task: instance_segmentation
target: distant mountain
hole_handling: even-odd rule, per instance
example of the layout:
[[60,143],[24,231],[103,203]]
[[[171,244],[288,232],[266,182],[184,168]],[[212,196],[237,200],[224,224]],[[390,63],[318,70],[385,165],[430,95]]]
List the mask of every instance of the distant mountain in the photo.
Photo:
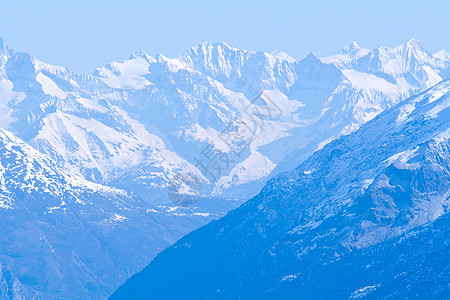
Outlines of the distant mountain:
[[64,68],[46,64],[25,53],[10,50],[3,46],[0,58],[0,110],[2,114],[0,126],[12,131],[39,150],[56,160],[73,172],[89,180],[108,185],[131,190],[147,201],[154,203],[165,203],[169,201],[166,191],[181,174],[187,174],[201,184],[197,196],[244,200],[256,194],[269,178],[300,163],[315,151],[339,136],[352,132],[384,110],[395,105],[400,101],[450,76],[450,60],[444,51],[432,56],[415,39],[395,48],[362,49],[354,42],[329,58],[319,58],[313,54],[297,62],[286,54],[279,51],[271,54],[237,49],[222,43],[201,43],[174,59],[158,54],[154,58],[142,51],[136,52],[125,62],[113,62],[98,69],[92,76],[78,75]]
[[[6,145],[18,144],[6,149],[2,166],[6,173],[1,182],[0,209],[5,226],[0,231],[6,251],[2,252],[0,290],[8,295],[75,298],[74,291],[79,291],[80,298],[105,297],[127,277],[146,265],[158,252],[185,234],[223,215],[258,193],[269,179],[300,164],[312,154],[340,136],[351,133],[386,109],[450,76],[450,59],[444,50],[432,55],[413,39],[396,48],[362,49],[354,42],[333,56],[320,59],[313,53],[299,61],[280,51],[269,53],[236,49],[224,43],[201,43],[173,59],[159,54],[154,57],[138,50],[127,60],[100,67],[91,75],[79,75],[65,68],[44,63],[29,54],[9,49],[0,38],[0,128]],[[43,231],[54,252],[62,253],[56,259],[41,237]],[[83,237],[79,246],[66,241],[77,240],[79,235]],[[32,278],[27,276],[37,270],[46,270]],[[8,157],[21,157],[16,161],[8,161]],[[88,249],[82,248],[92,244],[98,246]],[[82,207],[77,199],[88,205]]]
[[182,208],[172,207],[152,207],[131,193],[87,181],[71,173],[18,138],[10,132],[0,129],[0,249],[0,299],[74,299],[105,298],[111,293],[131,275],[140,270],[159,252],[191,230],[220,215],[215,215],[193,209],[187,211],[193,216],[184,216]]
[[449,292],[448,282],[450,267],[448,256],[450,169],[450,81],[446,80],[380,114],[353,133],[344,136],[326,145],[293,170],[282,174],[269,181],[259,194],[223,218],[192,232],[161,253],[140,273],[133,275],[110,299],[177,299],[184,298],[207,299],[232,299],[274,298],[281,299],[316,298],[445,298]]

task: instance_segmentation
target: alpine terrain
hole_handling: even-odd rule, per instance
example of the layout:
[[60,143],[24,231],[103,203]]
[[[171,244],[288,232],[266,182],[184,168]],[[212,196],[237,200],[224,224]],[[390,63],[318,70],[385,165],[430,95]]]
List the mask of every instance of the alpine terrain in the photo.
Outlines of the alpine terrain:
[[139,271],[159,252],[195,227],[202,225],[205,219],[216,217],[196,212],[203,217],[184,216],[182,210],[175,210],[171,213],[167,212],[167,207],[153,207],[129,192],[93,183],[69,172],[52,160],[37,151],[10,132],[0,129],[0,293],[1,299],[74,299],[105,298],[110,294],[131,275]]
[[450,262],[448,258],[450,251],[449,235],[450,181],[450,81],[446,80],[382,113],[353,133],[342,137],[326,145],[295,169],[282,174],[269,181],[259,194],[223,218],[194,231],[161,253],[142,272],[130,278],[110,299],[182,299],[244,299],[267,298],[276,299],[323,298],[422,298],[445,299],[449,294]]
[[425,50],[417,40],[411,40],[395,48],[382,47],[372,50],[362,49],[354,42],[330,57],[320,58],[312,54],[298,62],[281,52],[271,54],[237,49],[222,43],[203,42],[176,58],[168,58],[158,54],[154,58],[142,51],[136,52],[125,62],[113,62],[96,70],[93,75],[88,76],[76,74],[64,68],[44,63],[28,54],[10,50],[0,41],[0,93],[1,127],[10,130],[41,152],[55,159],[74,173],[88,180],[132,191],[148,202],[161,204],[169,201],[166,190],[186,176],[197,183],[176,187],[180,193],[202,197],[245,200],[256,194],[267,179],[300,163],[315,151],[339,136],[352,132],[384,110],[450,76],[450,58],[444,50],[434,55]]
[[[222,220],[200,230],[185,239],[205,236],[204,264],[215,248],[221,261],[232,274],[238,274],[219,245],[236,243],[236,255],[243,253],[253,260],[236,259],[233,263],[248,264],[248,274],[239,275],[259,285],[256,290],[265,295],[304,277],[297,275],[306,260],[319,259],[314,253],[322,253],[325,261],[334,255],[336,261],[353,249],[376,249],[371,246],[415,229],[419,238],[410,241],[414,244],[426,239],[434,227],[419,227],[445,213],[445,179],[406,189],[404,179],[412,184],[416,178],[405,170],[423,170],[397,167],[410,149],[434,162],[427,167],[423,159],[408,165],[423,166],[424,176],[445,176],[445,156],[433,139],[445,125],[444,100],[446,81],[421,95],[402,102],[450,77],[450,56],[443,50],[432,55],[414,38],[395,48],[362,49],[354,42],[328,57],[318,57],[313,52],[299,62],[280,50],[270,53],[238,49],[223,43],[204,42],[173,58],[137,51],[126,60],[99,67],[90,75],[77,74],[63,67],[45,63],[29,54],[8,48],[0,37],[0,298],[75,299],[105,299],[131,275],[140,271],[160,252],[186,234],[238,207],[247,200],[258,195]],[[290,262],[274,273],[261,268],[255,273],[256,260],[267,261],[266,255],[273,260],[267,266]],[[205,291],[204,296],[234,296],[242,293],[229,281],[229,290]],[[165,252],[150,265],[150,270],[175,249],[182,249],[181,243]],[[255,244],[239,244],[247,233]],[[153,282],[163,288],[169,283],[161,277]],[[389,202],[395,192],[405,204]],[[415,203],[433,193],[434,201]],[[204,269],[205,280],[219,280]],[[174,283],[180,286],[189,283],[192,276]],[[334,229],[329,224],[334,218],[342,223]],[[191,268],[209,268],[198,261]],[[317,235],[312,230],[320,231],[321,237],[309,242]],[[245,231],[234,231],[235,226],[244,226]],[[117,293],[135,283],[134,278]],[[192,256],[182,263],[192,263],[196,256]],[[298,257],[299,263],[292,263],[291,256]],[[293,173],[282,173],[300,165]],[[278,276],[289,276],[277,284]],[[433,158],[434,150],[444,155]],[[221,239],[215,231],[224,229]],[[200,249],[194,242],[191,251]],[[403,116],[391,121],[397,113]],[[176,251],[174,261],[181,257]]]

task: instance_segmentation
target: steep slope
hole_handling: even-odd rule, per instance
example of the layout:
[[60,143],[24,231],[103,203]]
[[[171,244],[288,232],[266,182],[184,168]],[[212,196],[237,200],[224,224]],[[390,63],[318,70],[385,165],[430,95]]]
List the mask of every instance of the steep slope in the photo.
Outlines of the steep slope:
[[419,41],[412,39],[402,45],[394,48],[382,47],[373,50],[364,56],[353,62],[352,65],[355,70],[373,74],[385,79],[389,82],[398,83],[399,80],[404,80],[407,85],[428,87],[441,80],[440,73],[449,68],[449,62],[446,58],[442,59],[433,55],[423,48]]
[[187,174],[201,184],[201,192],[196,196],[243,200],[255,195],[269,178],[298,164],[329,142],[338,137],[352,132],[384,110],[436,83],[450,75],[450,60],[445,53],[430,55],[415,39],[395,48],[382,47],[371,51],[362,49],[354,42],[330,58],[319,58],[313,54],[298,62],[286,56],[236,49],[224,43],[201,43],[175,58],[168,58],[158,54],[155,58],[140,50],[124,62],[113,62],[99,69],[91,76],[78,75],[64,68],[46,64],[25,53],[16,52],[3,45],[0,60],[0,126],[14,132],[37,149],[53,158],[75,173],[89,180],[117,187],[130,189],[147,201],[155,203],[169,203],[166,191],[182,174]]
[[443,79],[449,79],[450,61],[444,55],[436,57],[424,49],[417,40],[412,39],[395,48],[382,47],[372,50],[362,49],[354,42],[341,50],[335,55],[323,58],[318,58],[313,54],[298,63],[297,72],[299,79],[290,89],[289,98],[296,99],[307,105],[299,110],[299,115],[305,119],[303,126],[289,130],[291,136],[275,143],[274,147],[280,144],[287,150],[280,162],[276,161],[277,167],[272,175],[289,170],[293,164],[299,164],[315,151],[339,136],[351,133],[386,109],[394,106],[402,100],[436,84]]
[[[196,173],[190,170],[183,171],[191,174],[204,184],[202,189],[207,195],[222,196],[223,191],[234,187],[237,182],[242,183],[263,178],[269,174],[276,164],[258,151],[258,147],[269,143],[285,135],[284,131],[296,126],[295,120],[291,114],[302,104],[294,100],[290,100],[282,93],[266,92],[265,97],[274,101],[266,103],[254,98],[266,88],[278,90],[278,85],[289,86],[293,74],[276,70],[287,68],[287,62],[273,57],[265,53],[257,53],[232,48],[224,43],[211,44],[205,42],[191,49],[179,57],[170,59],[158,54],[155,62],[148,65],[148,73],[140,76],[152,83],[142,89],[136,88],[129,91],[124,91],[120,99],[128,99],[124,101],[114,102],[147,128],[163,138],[166,144],[176,153],[194,165]],[[230,156],[223,169],[213,174],[214,163],[206,168],[198,163],[205,149],[213,148],[217,156]],[[136,178],[134,170],[127,173],[127,182],[136,182],[146,175],[139,166],[140,178]],[[262,115],[266,105],[275,113],[270,117],[269,124],[263,128],[258,124],[264,124],[269,115]],[[237,126],[231,139],[223,132],[231,126]],[[136,62],[133,57],[123,65],[132,65]],[[259,166],[257,171],[247,166]],[[287,79],[279,78],[280,71]],[[264,138],[252,138],[252,136],[261,137],[264,129]],[[117,68],[114,72],[119,74],[121,70]],[[227,198],[236,198],[228,194]]]
[[[178,173],[189,173],[212,187],[203,190],[212,190],[215,184],[195,167],[195,159],[206,145],[212,144],[224,127],[244,108],[253,109],[258,108],[245,97],[224,88],[222,84],[185,66],[180,69],[178,60],[171,60],[160,56],[157,61],[142,52],[134,54],[129,61],[122,63],[113,63],[99,70],[96,74],[97,78],[90,76],[79,76],[59,67],[47,65],[24,53],[19,53],[9,50],[4,55],[5,74],[2,79],[3,109],[7,114],[2,119],[3,127],[11,129],[42,152],[57,160],[74,172],[94,181],[117,185],[130,178],[124,185],[141,192],[141,196],[151,201],[153,193],[163,191]],[[156,84],[147,85],[148,79],[139,77],[143,73]],[[293,102],[288,105],[287,113],[292,110],[289,106],[296,106]],[[248,121],[254,116],[241,116]],[[207,99],[216,99],[212,103]]]
[[[258,297],[297,298],[301,295],[328,298],[332,295],[341,298],[371,296],[401,297],[440,296],[448,294],[449,262],[447,258],[448,243],[445,239],[448,229],[450,178],[450,81],[444,81],[384,112],[355,132],[330,143],[314,154],[297,168],[272,179],[258,195],[221,219],[191,233],[161,253],[140,273],[132,277],[113,295],[111,299],[140,298],[153,298],[178,299],[184,297],[194,297],[198,299],[233,298],[245,299]],[[388,268],[384,263],[393,263]]]
[[276,287],[266,293],[265,296],[269,298],[295,299],[302,298],[342,298],[359,299],[363,298],[378,299],[420,298],[435,299],[445,299],[449,293],[448,280],[450,273],[450,266],[448,262],[448,255],[450,248],[448,237],[450,233],[450,216],[448,212],[431,222],[427,223],[395,238],[368,248],[354,251],[343,257],[330,260],[327,264],[315,265],[313,270],[308,269],[308,276],[301,276],[301,274],[294,274],[283,277]]
[[5,91],[11,95],[9,100],[4,99],[6,106],[11,112],[10,123],[3,126],[13,130],[21,137],[43,152],[66,165],[66,167],[90,180],[106,183],[119,176],[126,170],[139,164],[145,159],[156,162],[159,172],[170,172],[174,168],[188,168],[188,163],[166,148],[162,139],[142,129],[142,125],[129,119],[123,111],[110,105],[104,98],[94,96],[100,91],[104,92],[111,90],[102,81],[90,76],[80,76],[72,73],[63,68],[47,65],[26,54],[8,51],[6,67],[6,76],[3,80]]
[[[140,270],[160,251],[194,228],[216,216],[199,215],[196,219],[181,216],[182,211],[167,207],[151,207],[131,193],[90,182],[72,174],[9,132],[0,128],[0,299],[71,299],[104,298],[120,285],[130,275]],[[172,214],[166,211],[172,209]]]
[[[253,127],[257,124],[265,124],[261,131],[256,133],[257,139],[252,140],[252,147],[240,157],[234,157],[228,169],[216,175],[221,178],[207,178],[203,191],[213,195],[228,198],[241,198],[255,194],[268,178],[291,168],[292,164],[299,164],[316,150],[341,135],[350,133],[379,113],[411,95],[435,84],[447,75],[450,63],[445,57],[435,58],[416,41],[412,40],[394,49],[385,48],[396,55],[387,56],[385,63],[368,70],[357,70],[356,64],[372,51],[362,49],[355,43],[338,52],[338,56],[348,56],[346,64],[333,64],[312,54],[299,62],[277,58],[267,53],[247,51],[233,48],[224,43],[201,43],[174,60],[158,55],[157,62],[149,65],[147,74],[140,76],[153,83],[142,90],[130,92],[124,98],[129,99],[126,110],[148,128],[157,128],[157,132],[164,132],[164,140],[178,154],[193,164],[204,177],[208,177],[209,170],[202,169],[195,161],[204,149],[212,145],[219,154],[229,154],[220,142],[222,133],[235,118],[246,118],[242,112],[253,98],[261,92],[277,106],[273,110],[275,117],[266,118],[266,122],[245,120],[246,127]],[[396,82],[389,82],[380,74],[388,73],[390,68],[403,70]],[[425,71],[433,73],[432,79],[424,75],[412,83],[407,79]],[[415,64],[403,62],[421,56],[426,58]],[[240,138],[233,145],[245,144],[246,140]]]

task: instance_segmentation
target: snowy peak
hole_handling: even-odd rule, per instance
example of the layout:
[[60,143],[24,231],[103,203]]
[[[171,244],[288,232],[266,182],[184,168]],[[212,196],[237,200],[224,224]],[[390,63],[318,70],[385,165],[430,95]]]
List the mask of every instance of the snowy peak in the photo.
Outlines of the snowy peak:
[[113,62],[103,67],[97,69],[93,74],[93,76],[100,78],[106,85],[112,88],[130,90],[141,89],[151,83],[144,77],[148,72],[149,66],[153,60],[150,56],[142,55],[132,55],[130,59],[123,62]]
[[75,175],[68,172],[53,161],[36,150],[10,132],[0,128],[0,172],[2,176],[0,183],[0,189],[3,195],[19,195],[18,190],[22,193],[47,195],[47,197],[65,197],[69,194],[75,196],[86,192],[91,193],[97,193],[126,196],[127,192],[89,182]]
[[411,86],[422,88],[427,88],[432,86],[443,79],[448,78],[448,73],[450,66],[446,61],[434,56],[429,52],[423,48],[417,39],[412,39],[395,48],[383,47],[376,48],[357,60],[353,61],[349,67],[361,72],[369,73],[385,79],[390,82],[396,84],[403,82]]
[[334,55],[333,55],[326,57],[321,58],[321,60],[325,63],[331,63],[337,65],[335,66],[344,67],[348,67],[349,63],[356,59],[357,59],[367,54],[370,50],[361,48],[360,47],[354,40],[353,42],[346,46],[340,50]]
[[239,50],[242,51],[242,50],[235,48],[231,47],[225,42],[215,42],[215,43],[207,41],[203,41],[205,42],[202,42],[198,45],[191,48],[191,50],[197,52],[197,53],[201,52],[205,54],[210,53],[213,51],[222,52],[227,52],[235,50]]
[[158,63],[162,63],[169,60],[169,58],[160,53],[157,53],[155,57],[155,58]]
[[399,47],[402,47],[406,49],[410,49],[418,51],[422,51],[424,52],[426,51],[423,47],[419,40],[413,38],[407,41],[402,45]]
[[406,72],[415,71],[419,66],[427,64],[434,64],[434,58],[428,51],[423,48],[419,41],[415,39],[411,39],[403,44],[394,48],[384,47],[380,47],[375,49],[370,52],[363,58],[360,60],[365,60],[370,57],[374,62],[378,62],[385,68],[387,72],[394,74],[401,74]]
[[184,63],[191,68],[207,75],[220,81],[225,81],[240,76],[240,72],[242,67],[251,54],[249,51],[232,48],[223,42],[217,43],[204,42],[193,47],[178,58]]
[[441,50],[434,54],[432,55],[435,57],[441,60],[445,61],[450,62],[450,54],[446,51],[443,49],[441,49]]
[[203,42],[198,45],[193,47],[187,51],[178,58],[183,61],[188,63],[199,64],[203,64],[208,65],[215,62],[216,63],[229,64],[233,62],[232,60],[241,58],[248,51],[230,47],[227,43],[223,42],[218,42],[214,43],[208,42]]
[[406,67],[411,66],[416,61],[421,64],[431,63],[433,61],[433,57],[431,53],[426,50],[417,39],[411,39],[399,46],[393,49],[396,53],[400,54],[408,63],[407,63]]
[[318,56],[313,52],[310,53],[303,59],[300,61],[307,63],[322,63],[322,62]]
[[[80,75],[72,72],[64,67],[45,63],[41,61],[29,54],[24,52],[19,52],[9,48],[4,56],[5,64],[4,69],[6,78],[12,81],[14,85],[14,90],[24,92],[37,92],[37,87],[35,84],[41,85],[44,94],[61,98],[61,95],[66,95],[66,90],[81,92],[93,85],[97,85],[101,82],[90,76]],[[58,91],[56,96],[49,92],[50,88]],[[41,80],[43,77],[46,82],[45,83]]]
[[139,50],[135,52],[130,56],[130,60],[132,60],[138,58],[144,58],[148,63],[152,63],[157,61],[143,50]]
[[[329,291],[345,283],[327,284],[334,275],[324,279],[334,268],[330,263],[345,265],[350,261],[368,273],[364,286],[355,274],[351,273],[353,286],[346,289],[348,294],[369,284],[381,283],[382,290],[392,288],[392,283],[384,273],[386,266],[373,269],[373,255],[370,260],[355,260],[354,253],[370,253],[376,250],[390,249],[394,238],[402,240],[415,235],[415,230],[441,220],[448,223],[450,179],[450,112],[449,81],[444,81],[431,89],[410,98],[394,108],[387,110],[355,132],[340,138],[316,152],[295,169],[278,176],[269,181],[259,194],[217,222],[211,223],[188,235],[172,247],[162,252],[140,273],[132,277],[113,295],[112,299],[135,298],[161,298],[174,299],[194,297],[200,294],[206,299],[217,298],[255,298],[267,296],[276,299],[287,291],[295,298],[301,295],[310,295],[311,291]],[[422,263],[416,281],[407,283],[412,285],[429,279],[429,268],[424,269]],[[448,289],[447,282],[442,280],[442,271],[430,275],[441,282],[440,288]],[[406,266],[391,276],[403,277],[415,266]],[[171,285],[183,277],[183,289],[171,289]],[[372,278],[375,273],[381,273],[381,280]],[[422,251],[423,245],[417,244],[414,250]],[[439,243],[444,239],[445,234],[440,234]],[[240,255],[249,251],[251,245],[251,255]],[[413,297],[418,295],[412,292],[405,294]],[[348,298],[344,293],[337,298]],[[434,290],[434,282],[429,289]]]
[[399,84],[403,81],[412,86],[417,86],[423,88],[427,88],[448,77],[450,66],[445,52],[435,55],[433,55],[426,50],[417,39],[411,39],[394,48],[384,47],[380,47],[373,50],[361,49],[356,42],[354,42],[340,50],[337,54],[328,57],[320,58],[324,63],[332,63],[343,69],[352,69],[357,71],[375,75],[394,84]]
[[133,53],[128,60],[121,62],[112,62],[96,70],[93,74],[94,77],[97,77],[101,80],[108,86],[115,89],[138,90],[148,86],[150,83],[145,77],[149,72],[150,65],[158,61],[158,57],[154,58],[149,55],[143,50],[140,50]]
[[334,64],[332,64],[328,61],[324,61],[326,60],[322,58],[320,58],[313,52],[309,53],[306,57],[299,61],[295,64],[296,70],[300,67],[303,69],[308,69],[312,71],[317,68],[320,68],[325,67],[330,70],[336,70],[336,71],[340,68]]
[[[12,107],[4,107],[4,111],[13,113],[18,120],[11,125],[17,134],[38,149],[59,160],[72,170],[90,180],[115,185],[124,177],[155,190],[165,187],[168,180],[165,174],[183,170],[189,173],[196,170],[194,153],[201,153],[203,144],[213,144],[231,118],[242,114],[242,110],[261,92],[276,91],[273,95],[278,107],[285,107],[293,115],[282,120],[273,120],[273,132],[263,137],[261,143],[261,153],[251,152],[246,163],[262,159],[270,163],[260,165],[257,174],[265,174],[262,170],[279,163],[290,150],[305,149],[302,159],[317,149],[319,145],[342,134],[356,130],[361,124],[410,95],[442,79],[440,69],[429,64],[414,73],[397,78],[386,74],[387,70],[401,70],[404,48],[416,48],[413,41],[399,48],[400,54],[390,49],[389,56],[373,50],[374,60],[369,59],[366,66],[361,54],[366,52],[355,43],[348,44],[343,54],[333,56],[336,63],[330,64],[312,53],[297,63],[279,51],[272,54],[236,49],[225,43],[203,42],[175,58],[167,58],[160,54],[153,58],[143,51],[136,51],[129,59],[122,62],[113,62],[97,70],[93,76],[77,76],[60,67],[44,64],[25,54],[11,52],[7,76],[18,92],[23,92],[24,101]],[[235,182],[249,182],[251,167],[242,172],[240,162],[236,162],[235,168],[221,177],[225,178],[234,171],[242,174]],[[291,140],[288,147],[278,147],[277,143],[280,139]]]
[[289,62],[290,63],[295,63],[296,61],[295,59],[285,52],[284,51],[277,50],[273,51],[269,54],[276,58],[280,60]]
[[361,49],[359,45],[354,41],[353,42],[348,45],[347,45],[342,49],[337,52],[338,55],[345,55],[354,52],[356,50],[357,50]]
[[296,60],[280,52],[275,56],[262,51],[256,52],[238,49],[231,47],[224,43],[212,43],[204,42],[199,45],[194,47],[179,57],[179,61],[183,63],[189,68],[204,74],[223,84],[227,88],[238,92],[242,92],[247,96],[251,98],[255,96],[265,89],[279,89],[286,93],[294,78],[292,67]]
[[248,51],[230,47],[227,43],[223,42],[217,42],[213,43],[211,42],[205,41],[193,47],[185,53],[191,56],[204,57],[202,58],[211,57],[215,55],[222,55],[226,57],[227,53],[234,52],[239,52],[243,53]]

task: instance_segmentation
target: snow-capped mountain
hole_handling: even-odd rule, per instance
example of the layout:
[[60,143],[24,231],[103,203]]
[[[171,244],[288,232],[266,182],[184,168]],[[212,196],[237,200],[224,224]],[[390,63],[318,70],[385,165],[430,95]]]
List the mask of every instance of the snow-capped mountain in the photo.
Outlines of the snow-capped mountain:
[[390,298],[443,298],[449,293],[448,224],[450,204],[450,80],[446,80],[382,113],[355,132],[331,142],[315,153],[294,170],[279,175],[269,181],[259,194],[223,218],[194,231],[161,253],[141,272],[132,277],[110,299],[149,298],[177,299],[182,298],[210,299],[237,298],[277,298],[296,299],[304,297],[328,298],[332,295],[337,298],[385,297]]
[[201,187],[199,196],[211,196],[229,199],[245,199],[257,193],[267,179],[300,163],[315,151],[342,134],[348,134],[387,108],[449,76],[450,61],[443,51],[431,56],[415,39],[393,49],[382,47],[371,51],[361,48],[354,42],[331,57],[319,58],[313,54],[298,62],[282,52],[266,53],[236,49],[224,43],[201,43],[176,58],[168,58],[158,54],[154,58],[142,51],[135,52],[129,60],[111,63],[98,69],[92,76],[78,75],[62,67],[48,65],[25,53],[16,52],[3,45],[0,63],[1,127],[11,130],[42,152],[63,164],[71,171],[89,180],[133,191],[146,200],[155,203],[168,202],[166,190],[183,173],[197,180]]
[[[314,151],[337,137],[354,131],[362,124],[372,119],[382,111],[395,105],[404,99],[434,85],[443,79],[449,78],[450,61],[438,59],[422,47],[418,41],[411,40],[395,48],[382,47],[372,50],[362,49],[354,42],[340,50],[336,55],[319,59],[312,54],[303,60],[309,63],[301,61],[299,65],[305,64],[300,72],[304,73],[311,81],[307,84],[300,81],[299,90],[295,85],[291,89],[290,98],[311,99],[310,107],[316,110],[311,116],[312,122],[303,127],[293,129],[290,143],[296,145],[288,147],[296,149],[285,157],[277,166],[277,171],[288,171],[293,162],[300,163]],[[310,65],[317,65],[313,74],[308,71],[313,69]],[[337,70],[330,67],[335,65]]]
[[[330,57],[319,58],[312,53],[299,62],[280,50],[270,53],[236,49],[224,43],[202,43],[173,59],[159,54],[153,57],[142,51],[136,52],[127,60],[100,67],[91,75],[79,75],[65,68],[44,63],[29,54],[8,49],[0,37],[0,124],[3,147],[0,189],[0,212],[3,217],[1,269],[0,289],[4,295],[74,298],[73,291],[79,290],[80,298],[96,295],[103,298],[128,276],[143,267],[158,252],[186,233],[222,215],[258,192],[268,179],[301,163],[313,153],[340,136],[351,133],[386,109],[450,76],[450,56],[443,50],[431,55],[414,39],[394,48],[362,49],[354,42]],[[28,270],[46,270],[35,278],[28,278]],[[85,237],[79,245],[65,243],[80,236]],[[23,255],[27,247],[32,255]],[[91,249],[84,246],[97,245]]]
[[104,299],[110,294],[131,275],[140,270],[159,252],[193,229],[220,215],[211,212],[231,209],[221,207],[215,210],[211,207],[206,211],[192,208],[188,211],[175,207],[154,207],[128,192],[90,182],[69,172],[51,159],[37,151],[10,132],[0,129],[0,299]]

